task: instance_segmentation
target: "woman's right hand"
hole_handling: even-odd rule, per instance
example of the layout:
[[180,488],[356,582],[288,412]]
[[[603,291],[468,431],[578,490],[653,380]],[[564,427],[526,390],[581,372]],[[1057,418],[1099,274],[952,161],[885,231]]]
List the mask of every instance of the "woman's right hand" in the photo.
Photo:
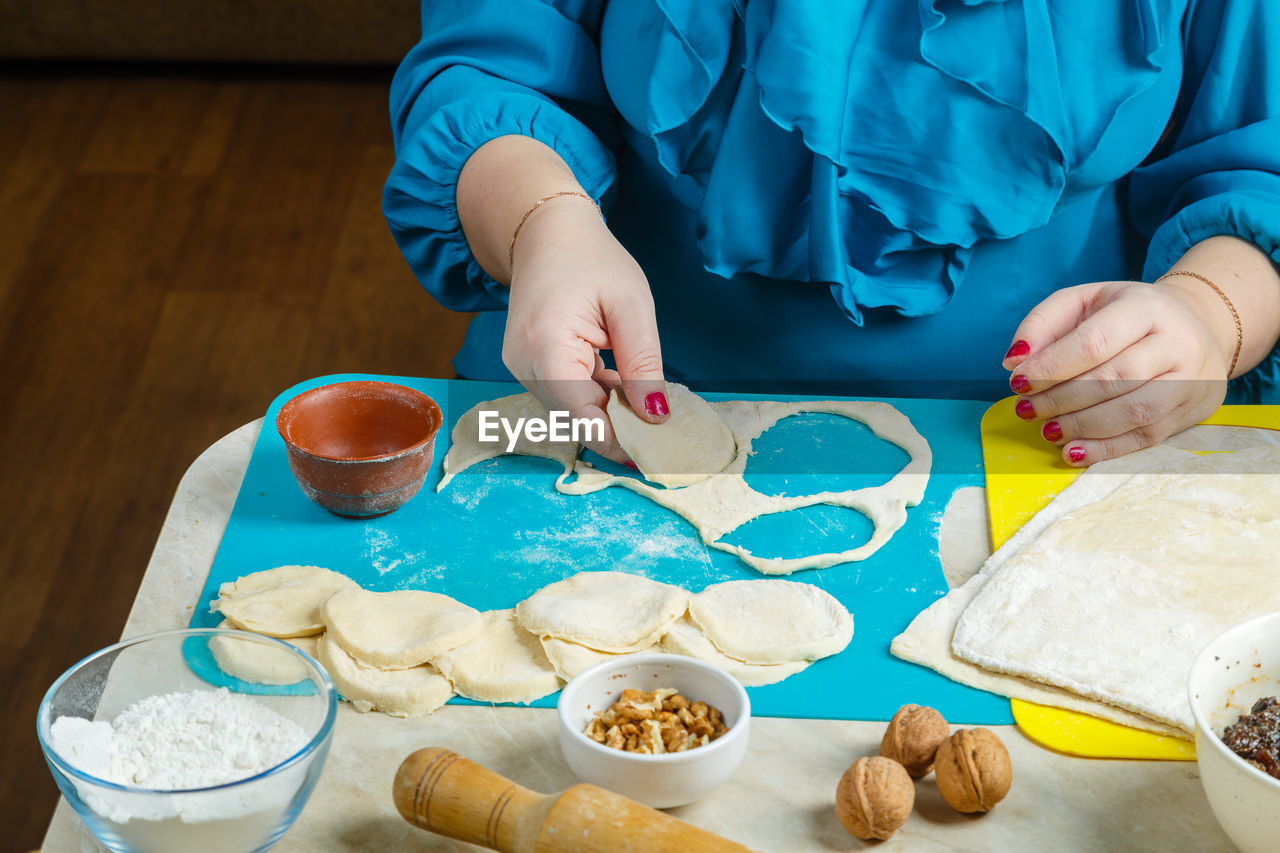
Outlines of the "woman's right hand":
[[[583,197],[565,196],[545,202],[521,227],[514,249],[508,314],[502,356],[505,365],[525,387],[551,410],[567,411],[570,417],[598,419],[604,424],[604,442],[589,441],[587,447],[619,463],[629,460],[618,445],[605,410],[609,391],[620,387],[636,414],[655,424],[667,420],[668,406],[653,300],[643,271],[607,228],[594,206]],[[606,369],[599,351],[611,349],[618,370]]]

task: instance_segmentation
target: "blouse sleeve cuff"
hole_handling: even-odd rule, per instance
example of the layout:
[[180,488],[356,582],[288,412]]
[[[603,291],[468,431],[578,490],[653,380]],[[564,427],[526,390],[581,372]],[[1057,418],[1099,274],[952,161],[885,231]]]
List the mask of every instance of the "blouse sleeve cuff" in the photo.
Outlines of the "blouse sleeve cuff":
[[539,140],[561,156],[585,191],[596,201],[611,187],[617,170],[612,153],[587,127],[554,102],[530,92],[505,90],[481,93],[449,103],[426,118],[402,144],[384,191],[383,210],[396,242],[423,285],[445,307],[460,311],[497,310],[505,308],[509,290],[488,275],[474,258],[460,224],[456,200],[457,180],[470,155],[485,142],[504,135],[523,135]]

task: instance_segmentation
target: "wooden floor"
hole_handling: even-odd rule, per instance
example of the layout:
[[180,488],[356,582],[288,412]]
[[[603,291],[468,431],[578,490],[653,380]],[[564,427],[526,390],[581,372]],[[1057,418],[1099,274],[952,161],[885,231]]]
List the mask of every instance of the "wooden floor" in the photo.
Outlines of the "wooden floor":
[[297,381],[331,372],[358,371],[425,376],[452,376],[449,360],[460,343],[466,318],[444,311],[423,292],[398,253],[379,210],[381,187],[393,160],[386,104],[389,72],[79,68],[65,72],[0,66],[0,357],[5,385],[0,413],[0,757],[0,818],[6,850],[37,848],[57,794],[39,751],[34,727],[37,704],[53,678],[81,657],[118,638],[177,482],[194,458],[219,437],[262,415],[274,395]]

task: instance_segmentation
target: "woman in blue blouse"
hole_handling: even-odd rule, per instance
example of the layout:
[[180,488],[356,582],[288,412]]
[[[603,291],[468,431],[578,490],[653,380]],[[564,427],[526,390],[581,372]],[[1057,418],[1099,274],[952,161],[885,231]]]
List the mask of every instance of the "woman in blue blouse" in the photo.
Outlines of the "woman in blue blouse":
[[[401,65],[391,91],[397,158],[383,202],[393,233],[418,278],[447,307],[479,313],[454,366],[470,378],[516,378],[553,408],[596,416],[614,384],[656,423],[668,415],[663,373],[698,388],[972,398],[1019,392],[1018,416],[1035,421],[1071,464],[1082,465],[1138,449],[1205,418],[1222,402],[1275,402],[1280,395],[1280,275],[1280,4],[1264,0],[789,0],[425,0],[422,40]],[[599,451],[624,459],[610,436]],[[617,374],[600,358],[611,350]]]

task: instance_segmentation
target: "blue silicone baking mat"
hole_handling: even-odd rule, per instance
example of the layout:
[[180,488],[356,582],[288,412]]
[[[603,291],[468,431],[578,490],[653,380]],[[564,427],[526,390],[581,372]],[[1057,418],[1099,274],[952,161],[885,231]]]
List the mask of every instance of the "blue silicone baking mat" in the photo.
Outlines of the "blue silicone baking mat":
[[[585,496],[564,496],[553,489],[559,465],[543,458],[504,457],[480,463],[456,477],[442,493],[435,490],[453,422],[474,404],[521,390],[508,384],[354,375],[319,377],[285,391],[270,405],[215,561],[192,618],[193,627],[213,626],[221,619],[207,608],[221,583],[282,564],[312,564],[342,571],[370,590],[423,589],[444,593],[481,610],[511,607],[546,584],[583,570],[612,570],[637,573],[695,591],[720,581],[763,577],[729,554],[706,548],[686,520],[625,489],[613,488]],[[856,633],[847,649],[778,684],[749,689],[756,715],[885,721],[905,702],[933,705],[955,724],[1011,724],[1008,700],[957,684],[929,670],[897,660],[888,653],[889,642],[921,610],[947,591],[938,555],[938,529],[946,503],[957,488],[983,484],[979,423],[989,401],[887,400],[906,415],[931,444],[935,466],[922,504],[909,510],[907,523],[870,559],[789,576],[825,588],[853,613]],[[381,518],[358,520],[335,517],[306,499],[288,469],[284,445],[273,424],[281,404],[306,389],[334,382],[370,378],[396,382],[422,391],[440,403],[446,424],[436,442],[434,464],[420,493],[401,509]],[[746,470],[747,481],[762,492],[795,494],[860,487],[886,481],[907,461],[905,452],[844,417],[804,414],[782,421],[758,439]],[[869,538],[871,525],[861,514],[845,508],[821,506],[758,519],[725,537],[764,556],[789,556],[846,549]],[[707,395],[709,399],[742,399],[744,395]],[[555,694],[533,704],[554,707]],[[770,399],[805,399],[779,394]]]

